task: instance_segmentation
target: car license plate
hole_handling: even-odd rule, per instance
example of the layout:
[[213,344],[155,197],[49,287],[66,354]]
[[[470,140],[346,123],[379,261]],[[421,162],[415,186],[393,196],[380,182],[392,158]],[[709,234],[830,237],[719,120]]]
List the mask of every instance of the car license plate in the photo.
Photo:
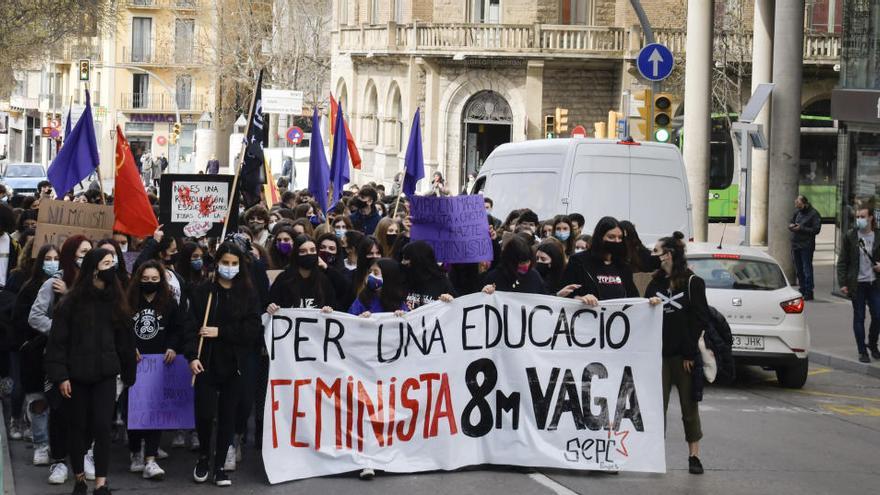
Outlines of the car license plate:
[[732,337],[733,341],[733,349],[746,350],[764,350],[764,336],[734,335]]

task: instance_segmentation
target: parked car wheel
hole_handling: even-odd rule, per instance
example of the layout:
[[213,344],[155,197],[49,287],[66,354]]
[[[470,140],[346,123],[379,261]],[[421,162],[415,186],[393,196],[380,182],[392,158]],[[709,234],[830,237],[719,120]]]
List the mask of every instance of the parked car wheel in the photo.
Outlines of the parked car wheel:
[[794,364],[788,366],[776,368],[777,379],[781,387],[799,389],[803,387],[807,379],[808,374],[809,362],[808,358],[800,359]]

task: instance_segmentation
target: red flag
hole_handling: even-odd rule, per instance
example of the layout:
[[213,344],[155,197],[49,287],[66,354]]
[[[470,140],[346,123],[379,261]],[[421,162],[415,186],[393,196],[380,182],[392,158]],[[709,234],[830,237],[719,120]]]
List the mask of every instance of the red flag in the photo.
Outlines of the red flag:
[[158,227],[158,222],[155,216],[139,174],[129,145],[120,128],[116,126],[117,139],[115,156],[116,172],[114,194],[114,210],[115,218],[114,231],[125,233],[138,237],[149,237]]
[[[349,153],[351,163],[354,168],[360,170],[362,161],[358,150],[356,146],[355,141],[349,128],[347,122],[345,122],[345,127],[347,142],[347,146]],[[330,118],[331,128],[331,136],[335,135],[335,122],[338,105],[331,92],[330,96],[331,112]],[[332,148],[332,136],[331,138],[331,150]]]

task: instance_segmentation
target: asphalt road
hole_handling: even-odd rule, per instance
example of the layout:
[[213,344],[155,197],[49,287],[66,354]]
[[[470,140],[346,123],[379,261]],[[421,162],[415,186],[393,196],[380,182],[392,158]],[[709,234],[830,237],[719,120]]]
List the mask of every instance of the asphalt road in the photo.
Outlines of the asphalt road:
[[[668,473],[660,475],[625,473],[618,475],[545,469],[534,473],[502,467],[481,466],[455,472],[436,472],[405,475],[384,474],[367,483],[350,474],[298,481],[274,486],[267,485],[258,452],[249,447],[239,468],[232,476],[236,494],[312,494],[317,493],[404,494],[497,494],[510,495],[552,493],[566,495],[574,493],[632,494],[707,493],[739,494],[772,493],[782,494],[873,493],[880,482],[880,472],[877,468],[877,449],[880,444],[880,379],[823,367],[813,367],[806,387],[799,391],[778,388],[773,374],[754,368],[741,369],[739,383],[730,387],[709,387],[701,407],[704,435],[701,458],[707,471],[702,477],[687,473],[687,452],[675,399],[671,401],[667,447]],[[128,455],[123,444],[113,444],[110,484],[117,494],[185,494],[214,493],[219,489],[210,484],[195,485],[190,478],[196,455],[188,451],[168,449],[172,457],[159,463],[168,472],[165,482],[149,482],[127,472]],[[51,486],[46,483],[47,468],[30,466],[32,451],[26,442],[12,442],[11,454],[17,494],[67,494],[73,485]]]

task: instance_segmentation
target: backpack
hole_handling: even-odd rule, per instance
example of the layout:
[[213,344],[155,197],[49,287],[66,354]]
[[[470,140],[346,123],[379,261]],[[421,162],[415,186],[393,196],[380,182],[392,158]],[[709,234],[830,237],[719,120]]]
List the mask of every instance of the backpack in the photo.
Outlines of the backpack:
[[708,305],[708,313],[709,319],[707,328],[704,335],[704,340],[706,345],[715,355],[717,367],[717,373],[714,383],[724,385],[732,384],[735,380],[736,374],[735,362],[732,353],[732,332],[724,316],[714,307]]

